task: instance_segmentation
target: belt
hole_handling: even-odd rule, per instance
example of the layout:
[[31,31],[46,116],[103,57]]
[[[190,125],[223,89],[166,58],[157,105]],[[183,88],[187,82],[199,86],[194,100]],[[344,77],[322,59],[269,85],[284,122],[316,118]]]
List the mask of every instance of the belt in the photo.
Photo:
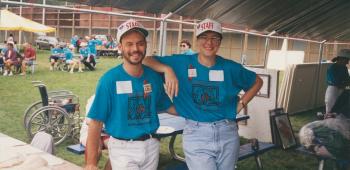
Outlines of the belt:
[[119,140],[130,141],[143,141],[147,140],[151,138],[155,138],[159,139],[159,137],[155,134],[148,134],[141,136],[135,139],[127,139],[116,137],[112,137]]

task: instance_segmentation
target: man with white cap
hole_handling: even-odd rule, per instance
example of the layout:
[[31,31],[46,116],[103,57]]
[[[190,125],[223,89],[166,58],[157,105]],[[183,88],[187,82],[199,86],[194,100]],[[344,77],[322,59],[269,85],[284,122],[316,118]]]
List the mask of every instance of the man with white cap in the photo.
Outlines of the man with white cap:
[[157,170],[159,155],[159,140],[155,137],[155,133],[159,126],[159,120],[157,114],[160,111],[165,111],[176,114],[170,100],[164,90],[162,80],[159,74],[146,66],[142,65],[142,61],[145,57],[147,44],[146,39],[148,32],[141,24],[131,19],[118,26],[117,38],[123,57],[124,62],[106,72],[100,79],[96,89],[96,96],[87,117],[91,119],[89,124],[87,144],[87,158],[86,169],[96,169],[99,141],[102,125],[105,124],[105,133],[111,136],[108,145],[110,161],[113,169],[121,170],[128,169]]
[[[350,77],[347,66],[345,65],[349,64],[350,56],[350,49],[342,49],[338,52],[337,56],[332,59],[333,64],[327,69],[327,83],[328,85],[325,96],[326,114],[330,113],[337,99],[342,93],[345,89],[345,87],[350,85]],[[327,115],[325,116],[329,116],[331,115]]]
[[[186,123],[183,133],[183,146],[187,165],[190,170],[233,170],[239,154],[239,138],[237,125],[235,119],[238,112],[248,104],[248,103],[256,94],[262,86],[262,80],[253,72],[246,69],[240,64],[217,55],[223,37],[222,33],[221,24],[211,19],[205,19],[196,26],[197,48],[198,54],[190,55],[175,55],[155,58],[147,57],[144,61],[144,63],[159,72],[165,72],[167,91],[170,96],[175,95],[173,102],[179,115],[186,119]],[[245,94],[239,99],[238,95],[241,90],[245,90]],[[176,84],[179,80],[180,84]]]

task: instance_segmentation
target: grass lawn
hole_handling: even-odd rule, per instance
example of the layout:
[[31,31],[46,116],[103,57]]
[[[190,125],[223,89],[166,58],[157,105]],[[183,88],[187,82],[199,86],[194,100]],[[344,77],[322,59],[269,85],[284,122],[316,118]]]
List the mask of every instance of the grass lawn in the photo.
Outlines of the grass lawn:
[[[47,86],[48,90],[54,90],[63,89],[70,90],[80,98],[80,107],[81,113],[85,113],[85,105],[88,98],[94,93],[97,81],[102,74],[109,69],[121,63],[121,60],[109,57],[100,58],[98,61],[97,70],[92,72],[88,71],[81,73],[68,74],[68,72],[56,71],[49,71],[49,65],[48,61],[49,51],[39,51],[38,56],[36,69],[34,75],[20,76],[18,75],[10,77],[0,76],[0,132],[26,142],[30,142],[22,125],[24,111],[29,105],[35,101],[40,100],[38,89],[32,86],[31,81],[36,80],[42,80]],[[315,169],[318,165],[317,160],[296,152],[292,149],[287,151],[279,149],[275,149],[264,154],[261,158],[265,169]],[[81,166],[84,164],[84,156],[74,154],[65,150],[66,146],[72,144],[72,141],[66,140],[64,143],[55,148],[57,156]],[[291,117],[291,121],[296,134],[303,124],[316,119],[314,112],[304,112]],[[167,148],[168,139],[163,139],[161,147],[159,169],[164,169],[165,165],[175,163],[170,157]],[[250,158],[239,162],[237,166],[239,170],[256,169],[254,158]],[[181,137],[176,140],[176,150],[182,155],[181,148]],[[101,169],[106,157],[106,153],[100,164]],[[331,168],[327,166],[328,162],[326,162],[326,169]]]

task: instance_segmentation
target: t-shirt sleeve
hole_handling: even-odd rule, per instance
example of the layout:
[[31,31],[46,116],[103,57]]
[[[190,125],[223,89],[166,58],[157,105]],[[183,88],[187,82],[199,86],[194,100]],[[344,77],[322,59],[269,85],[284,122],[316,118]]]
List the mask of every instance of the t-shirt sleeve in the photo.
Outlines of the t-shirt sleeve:
[[161,80],[160,78],[158,81],[160,88],[159,88],[160,90],[159,95],[157,99],[157,103],[156,108],[157,106],[157,112],[159,112],[167,110],[172,104],[172,103],[168,96],[165,92],[162,81]]
[[109,94],[112,94],[107,86],[108,82],[102,80],[104,79],[102,77],[99,82],[97,87],[96,92],[95,98],[89,112],[88,113],[87,117],[89,117],[89,118],[103,122],[105,122],[108,116],[108,113],[110,113],[111,99],[111,95]]
[[[256,78],[256,73],[245,68],[241,65],[239,65],[237,70],[231,70],[232,75],[234,75],[233,78],[233,83],[245,91],[247,91],[254,85]],[[237,72],[236,74],[233,72]]]
[[165,56],[161,57],[159,56],[155,56],[154,58],[161,63],[165,64],[173,68],[174,68],[173,66],[176,62],[177,64],[179,60],[175,58],[178,58],[174,56],[176,55],[171,55],[173,56]]

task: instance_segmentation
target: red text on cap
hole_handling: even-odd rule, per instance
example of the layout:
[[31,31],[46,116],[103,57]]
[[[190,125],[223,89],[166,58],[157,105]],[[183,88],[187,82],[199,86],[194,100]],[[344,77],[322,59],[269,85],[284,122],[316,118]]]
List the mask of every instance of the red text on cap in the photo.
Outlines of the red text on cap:
[[136,22],[130,22],[126,24],[127,28],[128,29],[138,26],[138,23]]
[[214,27],[212,22],[205,22],[207,23],[203,23],[200,25],[200,29],[205,30],[209,29],[213,29],[213,27]]

